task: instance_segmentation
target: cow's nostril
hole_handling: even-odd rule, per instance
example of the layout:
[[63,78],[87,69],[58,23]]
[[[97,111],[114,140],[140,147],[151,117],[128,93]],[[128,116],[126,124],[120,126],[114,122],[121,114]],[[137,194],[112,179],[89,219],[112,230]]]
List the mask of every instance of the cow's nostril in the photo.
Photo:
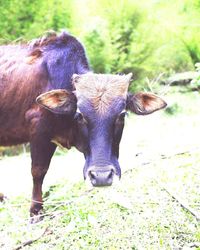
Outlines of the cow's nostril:
[[108,186],[112,185],[113,179],[115,173],[113,169],[109,169],[108,171],[98,171],[91,169],[93,170],[88,171],[88,177],[89,177],[91,182],[93,186]]
[[115,171],[111,170],[110,173],[109,172],[107,179],[108,177],[108,180],[113,178],[114,172]]
[[89,174],[90,179],[94,179],[92,180],[96,179],[97,175],[94,171],[89,171],[88,176]]

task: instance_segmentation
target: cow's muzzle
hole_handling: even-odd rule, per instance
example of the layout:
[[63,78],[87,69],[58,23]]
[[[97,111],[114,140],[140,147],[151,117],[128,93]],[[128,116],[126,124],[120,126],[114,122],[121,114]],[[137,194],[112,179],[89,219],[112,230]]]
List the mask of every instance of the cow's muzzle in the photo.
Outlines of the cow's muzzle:
[[93,186],[98,187],[108,186],[112,185],[114,176],[116,175],[116,172],[114,166],[110,165],[102,167],[93,166],[89,167],[87,172],[87,176],[89,177],[91,182]]

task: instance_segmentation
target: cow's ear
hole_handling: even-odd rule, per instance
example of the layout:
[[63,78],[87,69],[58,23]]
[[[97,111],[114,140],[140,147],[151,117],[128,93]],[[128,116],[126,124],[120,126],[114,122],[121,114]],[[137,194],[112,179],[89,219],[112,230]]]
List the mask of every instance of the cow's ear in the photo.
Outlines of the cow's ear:
[[146,115],[150,114],[167,106],[166,102],[163,99],[156,95],[151,93],[140,92],[140,93],[135,94],[131,94],[129,93],[127,97],[127,109],[139,115]]
[[40,105],[54,113],[61,114],[73,114],[76,112],[77,106],[77,101],[76,97],[72,92],[62,89],[57,89],[42,94],[40,95],[36,98],[36,102]]

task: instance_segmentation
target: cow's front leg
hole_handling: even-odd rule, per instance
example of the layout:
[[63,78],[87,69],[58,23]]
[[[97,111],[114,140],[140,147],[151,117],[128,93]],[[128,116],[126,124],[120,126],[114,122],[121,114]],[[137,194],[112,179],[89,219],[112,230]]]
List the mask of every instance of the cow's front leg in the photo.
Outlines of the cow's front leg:
[[34,142],[31,142],[31,150],[32,166],[31,173],[32,171],[33,182],[32,201],[31,203],[30,214],[32,217],[39,214],[43,206],[42,202],[42,184],[45,176],[49,167],[50,162],[54,152],[57,146],[49,141],[41,140],[41,138],[38,140],[34,140]]

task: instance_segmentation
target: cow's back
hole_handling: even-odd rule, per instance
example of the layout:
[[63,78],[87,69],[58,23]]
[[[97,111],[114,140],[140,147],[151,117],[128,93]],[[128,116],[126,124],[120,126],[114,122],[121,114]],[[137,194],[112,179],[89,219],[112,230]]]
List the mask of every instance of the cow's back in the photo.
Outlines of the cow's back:
[[24,108],[27,103],[31,103],[33,101],[32,99],[36,97],[46,85],[48,80],[48,75],[44,66],[42,66],[43,62],[41,57],[33,64],[28,64],[29,55],[30,51],[26,47],[14,46],[2,46],[0,49],[0,109],[4,109],[6,112],[6,108],[13,106],[17,109],[17,104]]

